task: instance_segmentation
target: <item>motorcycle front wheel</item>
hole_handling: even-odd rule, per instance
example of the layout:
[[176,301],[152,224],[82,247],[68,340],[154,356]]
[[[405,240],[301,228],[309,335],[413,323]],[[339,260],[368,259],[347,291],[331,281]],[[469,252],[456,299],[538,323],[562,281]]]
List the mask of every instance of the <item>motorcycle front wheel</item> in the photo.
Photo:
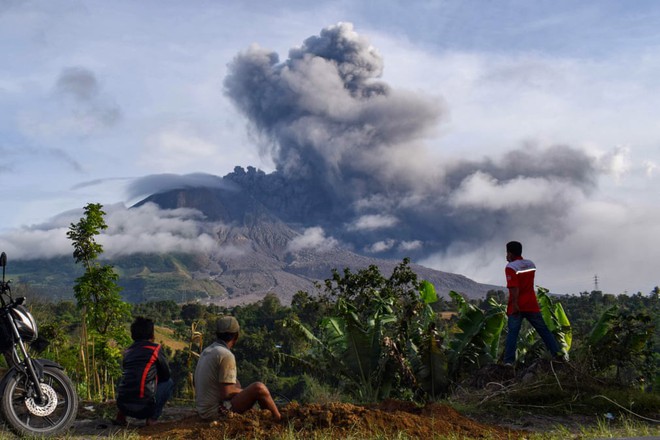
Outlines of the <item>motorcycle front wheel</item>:
[[44,367],[43,382],[39,385],[46,399],[41,402],[36,398],[32,382],[25,374],[18,373],[9,379],[2,395],[1,410],[5,420],[12,430],[22,436],[33,436],[38,435],[49,436],[59,434],[71,426],[77,414],[78,398],[71,380],[62,370],[52,367]]

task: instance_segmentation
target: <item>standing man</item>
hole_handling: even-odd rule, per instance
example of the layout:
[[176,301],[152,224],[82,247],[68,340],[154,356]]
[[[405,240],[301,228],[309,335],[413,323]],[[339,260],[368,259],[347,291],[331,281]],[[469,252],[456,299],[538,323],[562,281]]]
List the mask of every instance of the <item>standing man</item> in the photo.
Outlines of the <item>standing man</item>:
[[547,348],[555,358],[561,358],[561,349],[555,338],[546,325],[541,314],[534,287],[534,282],[536,267],[533,262],[522,257],[522,244],[516,241],[512,241],[506,244],[506,258],[508,262],[505,272],[509,294],[507,310],[508,320],[508,332],[505,345],[504,360],[505,365],[512,365],[515,361],[518,337],[523,318],[527,319],[541,337]]
[[238,321],[232,316],[221,316],[216,322],[216,341],[204,349],[197,364],[194,375],[196,407],[198,414],[205,419],[212,419],[218,417],[225,407],[227,401],[230,410],[239,413],[244,413],[258,403],[261,408],[269,410],[276,421],[281,419],[280,412],[275,404],[267,387],[262,382],[255,382],[243,389],[237,379],[237,370],[235,358],[231,350],[238,339],[240,327]]
[[153,424],[159,417],[167,400],[171,397],[174,386],[167,360],[160,344],[154,343],[154,322],[150,319],[137,316],[131,326],[131,336],[134,342],[124,353],[122,364],[123,375],[118,386],[117,399],[118,413],[114,423],[120,425],[127,425],[126,416],[146,420],[147,425]]

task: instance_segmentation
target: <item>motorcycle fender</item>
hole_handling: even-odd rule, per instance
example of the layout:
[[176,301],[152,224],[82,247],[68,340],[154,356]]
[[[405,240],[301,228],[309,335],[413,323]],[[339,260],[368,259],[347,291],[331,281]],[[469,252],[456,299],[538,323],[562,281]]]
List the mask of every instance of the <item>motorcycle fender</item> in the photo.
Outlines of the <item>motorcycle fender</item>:
[[[48,359],[32,359],[34,367],[37,371],[37,373],[40,377],[42,376],[44,367],[51,367],[59,369],[64,371],[64,367],[59,364],[58,363]],[[9,379],[10,379],[17,373],[21,371],[17,366],[13,366],[5,373],[0,381],[0,398],[4,394],[4,390]]]
[[49,359],[45,359],[42,358],[38,359],[33,359],[34,364],[39,364],[42,368],[43,371],[43,367],[51,367],[56,368],[64,371],[64,367],[58,363]]

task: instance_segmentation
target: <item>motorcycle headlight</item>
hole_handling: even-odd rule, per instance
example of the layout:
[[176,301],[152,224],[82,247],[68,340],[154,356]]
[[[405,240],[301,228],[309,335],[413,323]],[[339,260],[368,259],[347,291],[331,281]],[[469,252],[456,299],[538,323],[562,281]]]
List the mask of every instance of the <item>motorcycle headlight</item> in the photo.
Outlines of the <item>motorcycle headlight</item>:
[[36,321],[32,315],[25,307],[18,305],[11,310],[20,335],[25,342],[32,342],[38,338],[38,331]]

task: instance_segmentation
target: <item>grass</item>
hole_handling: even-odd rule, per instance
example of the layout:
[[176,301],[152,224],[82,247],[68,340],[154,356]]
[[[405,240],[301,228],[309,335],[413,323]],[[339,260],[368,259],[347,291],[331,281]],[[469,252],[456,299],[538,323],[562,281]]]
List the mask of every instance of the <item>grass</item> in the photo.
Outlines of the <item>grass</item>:
[[[524,440],[583,440],[620,437],[631,437],[660,436],[660,424],[653,424],[642,422],[631,417],[622,417],[614,422],[601,417],[594,425],[580,427],[570,430],[564,426],[559,425],[545,432],[530,432],[524,436]],[[274,440],[335,440],[339,438],[346,440],[411,440],[415,438],[401,432],[394,434],[372,434],[368,436],[359,431],[344,433],[340,437],[331,428],[314,432],[299,433],[292,426],[286,432],[274,438]],[[446,434],[438,433],[432,437],[424,440],[495,440],[495,437],[469,437],[457,434]],[[141,437],[135,431],[121,431],[116,434],[105,437],[94,437],[92,438],[115,440],[137,440]],[[66,435],[58,438],[66,440],[72,440],[89,439],[89,436]],[[15,440],[17,437],[7,432],[0,432],[0,440]],[[27,439],[40,439],[36,435]],[[234,440],[230,436],[223,440]],[[259,440],[255,438],[245,440]]]
[[166,327],[159,326],[155,326],[154,330],[155,336],[155,340],[160,343],[170,348],[174,351],[179,350],[184,350],[188,348],[188,343],[180,340],[176,339],[174,335],[174,330]]
[[[564,427],[559,426],[547,432],[539,433],[530,433],[524,436],[525,440],[583,440],[618,437],[629,437],[660,436],[660,426],[653,426],[630,419],[626,419],[616,424],[611,424],[603,420],[593,426],[583,427],[573,432]],[[376,434],[366,437],[363,433],[357,432],[339,437],[330,430],[320,431],[312,435],[308,433],[303,437],[293,430],[288,431],[276,440],[333,440],[340,438],[347,440],[411,440],[415,439],[402,432],[394,435]],[[489,440],[488,437],[467,437],[457,434],[444,434],[438,433],[428,440]]]

